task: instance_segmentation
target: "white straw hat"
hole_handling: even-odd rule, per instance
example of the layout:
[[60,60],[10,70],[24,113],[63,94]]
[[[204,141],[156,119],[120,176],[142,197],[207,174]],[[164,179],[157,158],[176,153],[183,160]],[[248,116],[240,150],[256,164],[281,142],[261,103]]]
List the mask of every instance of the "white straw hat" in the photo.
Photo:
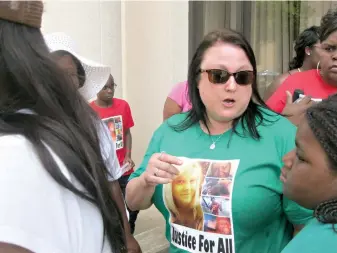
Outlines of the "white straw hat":
[[86,77],[84,85],[78,90],[84,98],[88,101],[94,98],[99,91],[103,88],[107,81],[111,73],[110,67],[92,61],[85,58],[81,56],[76,53],[76,47],[74,42],[69,36],[64,33],[60,32],[48,34],[44,36],[44,38],[46,43],[49,48],[50,52],[53,52],[62,50],[68,52],[78,59],[81,63],[84,69]]

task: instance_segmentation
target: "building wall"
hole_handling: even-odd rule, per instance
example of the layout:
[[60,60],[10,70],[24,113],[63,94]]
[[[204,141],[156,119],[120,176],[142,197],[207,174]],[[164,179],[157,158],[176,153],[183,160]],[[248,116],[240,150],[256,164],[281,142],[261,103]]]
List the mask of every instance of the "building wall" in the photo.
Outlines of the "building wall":
[[122,52],[121,31],[121,2],[117,1],[58,1],[46,1],[42,29],[43,33],[58,32],[64,32],[73,38],[76,43],[78,51],[81,55],[92,60],[105,64],[111,67],[115,81],[119,86],[116,91],[116,96],[121,98],[123,89],[122,80]]
[[136,125],[132,131],[134,138],[134,144],[136,148],[133,152],[133,156],[137,164],[141,161],[154,130],[161,124],[163,106],[168,93],[174,84],[187,78],[188,52],[188,2],[180,1],[172,1],[168,2],[160,1],[126,1],[122,3],[124,9],[123,14],[125,22],[123,31],[125,40],[125,55],[123,55],[125,73],[123,77],[125,81],[125,97],[130,104]]
[[153,132],[162,123],[162,111],[164,102],[169,91],[175,83],[185,80],[187,76],[188,54],[188,1],[182,1],[122,1],[46,1],[45,6],[45,11],[42,29],[44,33],[64,31],[75,40],[78,46],[78,52],[84,56],[111,66],[113,75],[118,86],[115,96],[126,99],[130,104],[136,126],[132,129],[133,139],[133,157],[137,165],[141,161]]

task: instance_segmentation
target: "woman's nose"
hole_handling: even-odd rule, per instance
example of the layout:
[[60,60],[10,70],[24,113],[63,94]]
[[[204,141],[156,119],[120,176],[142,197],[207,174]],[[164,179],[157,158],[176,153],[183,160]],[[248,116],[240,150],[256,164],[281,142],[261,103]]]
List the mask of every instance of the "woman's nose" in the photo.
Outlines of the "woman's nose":
[[237,86],[237,84],[234,78],[234,76],[230,76],[230,77],[226,83],[225,86],[226,91],[235,91]]

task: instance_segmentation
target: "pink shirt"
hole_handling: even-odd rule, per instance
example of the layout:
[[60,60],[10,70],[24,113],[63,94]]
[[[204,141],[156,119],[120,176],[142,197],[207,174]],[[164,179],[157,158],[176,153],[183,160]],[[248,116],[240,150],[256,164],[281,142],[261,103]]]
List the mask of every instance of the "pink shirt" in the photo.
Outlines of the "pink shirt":
[[183,82],[182,82],[175,85],[168,96],[170,98],[176,102],[182,109],[182,112],[185,112],[191,109],[192,106],[190,102],[189,103],[188,92],[188,88],[187,81]]

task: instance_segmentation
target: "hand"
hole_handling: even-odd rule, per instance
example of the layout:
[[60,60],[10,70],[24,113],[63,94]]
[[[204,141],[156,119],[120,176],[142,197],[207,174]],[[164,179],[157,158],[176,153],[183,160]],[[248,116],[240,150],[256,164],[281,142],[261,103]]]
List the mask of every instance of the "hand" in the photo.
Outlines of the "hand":
[[147,186],[155,186],[159,184],[166,184],[172,182],[173,178],[177,175],[179,174],[179,170],[173,165],[181,165],[183,162],[176,157],[163,153],[155,153],[150,159],[146,170],[142,175],[144,180]]
[[126,156],[124,160],[123,165],[127,163],[129,163],[129,166],[127,166],[131,169],[134,168],[135,164],[131,158],[132,157]]
[[300,102],[296,103],[293,102],[292,94],[288,91],[286,91],[287,99],[286,104],[282,112],[282,114],[286,116],[293,124],[297,126],[300,122],[304,116],[304,114],[308,108],[315,104],[315,102],[311,100],[311,97],[307,96],[304,97]]
[[280,179],[284,184],[287,178],[287,174],[291,169],[296,158],[296,149],[294,149],[286,154],[282,159],[284,164],[281,170],[281,174]]
[[134,236],[131,235],[131,234],[127,236],[126,235],[127,251],[129,253],[142,253],[142,251],[139,244],[138,243],[134,237]]

